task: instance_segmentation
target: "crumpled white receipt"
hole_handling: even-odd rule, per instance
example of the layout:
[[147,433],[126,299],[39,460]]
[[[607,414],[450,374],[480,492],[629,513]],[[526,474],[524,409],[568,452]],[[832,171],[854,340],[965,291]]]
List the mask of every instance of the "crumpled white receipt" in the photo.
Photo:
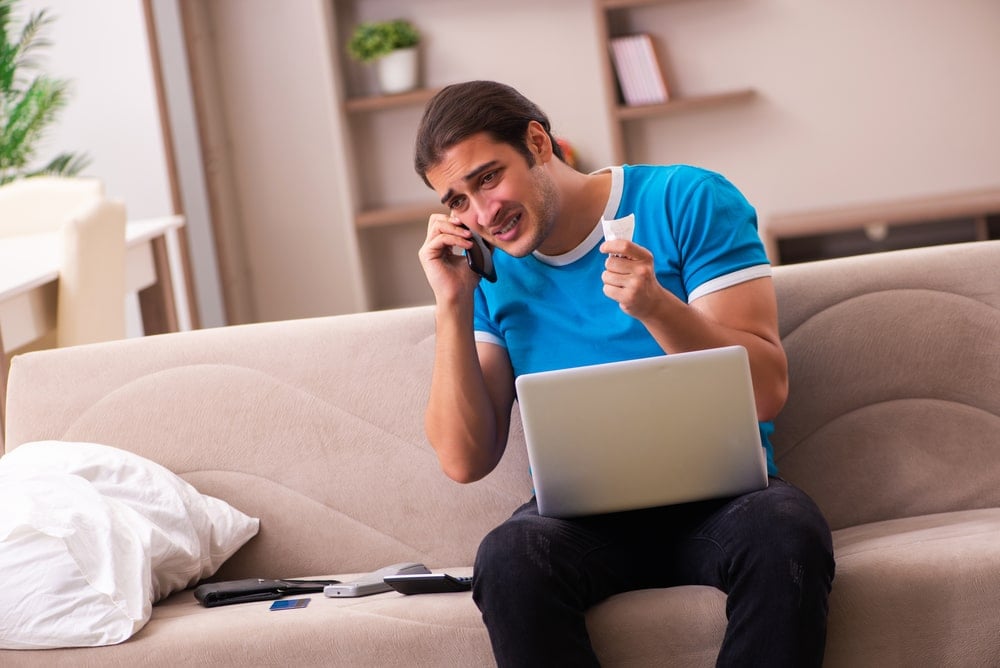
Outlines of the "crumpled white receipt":
[[602,217],[601,220],[605,239],[608,241],[623,239],[627,241],[632,241],[634,230],[635,219],[634,214],[630,214],[622,218],[609,220]]

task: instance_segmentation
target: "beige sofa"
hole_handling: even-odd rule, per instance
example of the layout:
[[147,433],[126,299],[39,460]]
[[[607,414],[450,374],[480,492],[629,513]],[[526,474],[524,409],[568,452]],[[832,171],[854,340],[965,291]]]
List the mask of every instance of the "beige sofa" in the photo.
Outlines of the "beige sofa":
[[[420,308],[207,330],[23,355],[12,364],[8,401],[7,449],[38,439],[90,440],[134,451],[168,466],[203,491],[261,519],[260,533],[221,568],[219,578],[316,576],[358,573],[401,561],[420,561],[435,570],[467,575],[480,538],[531,493],[520,430],[516,426],[500,469],[481,482],[463,487],[444,478],[422,432],[422,416],[433,355],[433,311]],[[838,565],[831,601],[827,666],[1000,666],[1000,242],[983,242],[775,268],[783,336],[791,364],[792,397],[777,423],[776,455],[783,474],[813,494],[832,524]],[[203,609],[186,590],[155,606],[152,621],[128,642],[102,648],[0,652],[2,666],[220,665],[483,666],[493,663],[486,634],[468,593],[404,596],[394,592],[356,599],[314,598],[309,608],[277,614],[265,602]],[[725,626],[724,594],[709,588],[685,587],[624,593],[596,606],[588,616],[594,642],[605,665],[711,666]]]

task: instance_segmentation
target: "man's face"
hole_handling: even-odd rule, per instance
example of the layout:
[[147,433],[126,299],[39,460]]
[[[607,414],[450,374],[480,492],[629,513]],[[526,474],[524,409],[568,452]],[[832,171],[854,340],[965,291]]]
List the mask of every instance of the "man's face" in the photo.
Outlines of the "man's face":
[[457,144],[446,151],[440,161],[427,171],[427,179],[453,215],[469,228],[479,233],[489,242],[515,257],[523,257],[538,249],[551,232],[555,224],[558,201],[556,188],[542,162],[536,158],[534,167],[529,167],[524,155],[508,144],[496,142],[485,133],[479,133]]

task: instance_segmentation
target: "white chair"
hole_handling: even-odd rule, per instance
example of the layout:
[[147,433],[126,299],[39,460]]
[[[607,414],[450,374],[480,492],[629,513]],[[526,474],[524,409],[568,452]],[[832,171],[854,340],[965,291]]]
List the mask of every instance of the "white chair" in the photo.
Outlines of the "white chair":
[[55,232],[69,216],[93,201],[104,197],[104,188],[99,179],[41,176],[16,180],[0,187],[0,237]]
[[126,210],[123,203],[115,200],[98,199],[65,221],[60,230],[62,241],[62,256],[58,289],[56,328],[56,345],[61,347],[126,338],[125,289],[125,256]]
[[51,177],[45,176],[17,180],[0,188],[0,237],[33,234],[58,233],[61,249],[60,276],[58,289],[55,340],[44,339],[28,349],[75,345],[125,338],[125,209],[122,203],[105,200],[102,182],[92,178]]

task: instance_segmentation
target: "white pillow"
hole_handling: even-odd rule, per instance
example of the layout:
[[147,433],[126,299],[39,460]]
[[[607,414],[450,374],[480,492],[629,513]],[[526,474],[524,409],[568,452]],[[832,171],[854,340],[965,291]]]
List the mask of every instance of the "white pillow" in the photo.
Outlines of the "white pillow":
[[136,454],[99,444],[42,441],[22,445],[0,458],[0,573],[7,573],[0,591],[0,649],[27,649],[106,645],[126,640],[148,623],[153,603],[214,573],[225,560],[258,532],[259,522],[216,498],[204,495],[169,470]]

